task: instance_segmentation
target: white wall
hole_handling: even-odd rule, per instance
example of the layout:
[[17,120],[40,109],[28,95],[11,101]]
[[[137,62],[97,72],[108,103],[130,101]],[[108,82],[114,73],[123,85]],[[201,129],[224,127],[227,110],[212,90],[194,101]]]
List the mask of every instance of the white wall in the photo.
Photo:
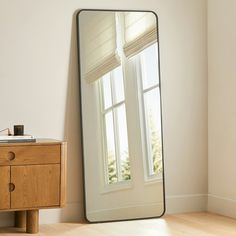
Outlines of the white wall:
[[[14,124],[24,124],[27,132],[39,137],[48,137],[68,140],[68,203],[66,208],[62,210],[55,210],[41,211],[41,223],[48,223],[60,221],[77,221],[83,217],[83,203],[80,143],[78,88],[78,77],[77,72],[75,19],[74,14],[77,9],[82,8],[131,9],[153,10],[159,15],[163,103],[164,129],[164,142],[166,177],[167,208],[169,212],[201,210],[206,208],[207,180],[207,88],[206,25],[206,0],[119,0],[102,0],[98,1],[86,0],[40,0],[0,0],[0,106],[1,110],[0,121],[0,127],[10,127]],[[12,224],[12,213],[0,213],[0,225]]]
[[208,210],[233,217],[236,217],[236,189],[235,185],[236,173],[236,160],[235,156],[236,132],[236,108],[235,104],[236,98],[236,94],[235,90],[236,86],[236,68],[235,64],[236,50],[236,33],[235,28],[236,16],[235,12],[236,6],[236,0],[208,0],[208,53],[209,59],[208,61],[209,67],[209,140],[209,193]]
[[167,211],[171,213],[175,212],[205,210],[207,201],[207,62],[206,39],[206,1],[162,1],[163,9],[157,4],[157,13],[159,14],[160,26],[161,71],[162,78],[162,87],[164,126],[164,151],[166,175]]

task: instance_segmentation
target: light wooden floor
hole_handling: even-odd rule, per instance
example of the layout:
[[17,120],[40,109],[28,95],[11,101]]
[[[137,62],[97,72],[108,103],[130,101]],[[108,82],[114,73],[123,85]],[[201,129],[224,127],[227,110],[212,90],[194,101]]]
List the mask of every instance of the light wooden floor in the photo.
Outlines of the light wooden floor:
[[[142,220],[111,223],[95,224],[79,224],[65,223],[49,225],[40,225],[40,233],[37,235],[63,235],[67,236],[71,235],[80,236],[236,236],[236,220],[230,218],[208,213],[187,213],[189,214],[167,215],[160,219]],[[23,233],[23,230],[11,228],[1,228],[0,231],[1,236],[8,236],[15,235],[26,236],[27,234]]]

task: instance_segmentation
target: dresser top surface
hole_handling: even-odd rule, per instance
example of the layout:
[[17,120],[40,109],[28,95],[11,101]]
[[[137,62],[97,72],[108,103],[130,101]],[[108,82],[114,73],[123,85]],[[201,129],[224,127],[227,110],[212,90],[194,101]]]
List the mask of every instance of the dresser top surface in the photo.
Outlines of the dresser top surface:
[[47,139],[39,138],[41,139],[36,139],[36,142],[22,142],[8,143],[6,142],[0,143],[0,147],[9,146],[27,146],[44,145],[49,145],[62,144],[66,142],[58,140],[52,139]]

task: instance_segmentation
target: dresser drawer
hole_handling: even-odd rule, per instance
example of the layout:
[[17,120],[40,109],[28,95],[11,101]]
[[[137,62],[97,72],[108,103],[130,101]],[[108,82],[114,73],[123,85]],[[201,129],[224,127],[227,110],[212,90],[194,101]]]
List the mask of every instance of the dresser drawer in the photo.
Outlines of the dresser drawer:
[[8,146],[0,147],[0,165],[19,165],[38,164],[51,164],[60,163],[60,161],[61,149],[59,143],[58,145],[44,145],[18,146]]

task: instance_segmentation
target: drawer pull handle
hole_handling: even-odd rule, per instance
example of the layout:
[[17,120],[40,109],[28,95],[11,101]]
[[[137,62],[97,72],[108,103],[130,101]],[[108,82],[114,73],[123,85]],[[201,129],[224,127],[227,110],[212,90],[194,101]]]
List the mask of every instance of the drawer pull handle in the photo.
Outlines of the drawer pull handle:
[[13,152],[8,152],[8,158],[11,162],[12,161],[15,159],[15,153]]
[[15,189],[15,185],[13,183],[9,183],[9,192],[13,192]]

